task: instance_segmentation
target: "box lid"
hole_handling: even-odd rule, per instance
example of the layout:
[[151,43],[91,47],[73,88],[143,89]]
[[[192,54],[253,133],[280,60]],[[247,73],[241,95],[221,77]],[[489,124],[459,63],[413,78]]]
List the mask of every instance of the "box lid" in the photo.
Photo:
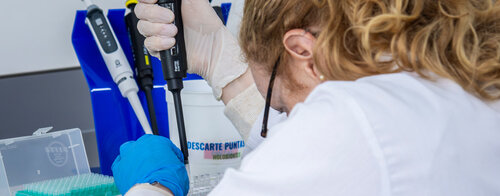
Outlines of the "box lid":
[[82,174],[90,173],[90,170],[80,129],[75,128],[56,132],[46,133],[48,130],[36,131],[33,136],[29,136],[14,138],[0,140],[0,195],[5,195],[12,194],[23,188],[24,184]]

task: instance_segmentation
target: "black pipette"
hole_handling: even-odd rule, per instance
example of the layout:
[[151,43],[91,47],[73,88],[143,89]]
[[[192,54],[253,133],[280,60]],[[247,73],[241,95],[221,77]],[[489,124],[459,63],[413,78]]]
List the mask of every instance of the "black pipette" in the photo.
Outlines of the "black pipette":
[[131,44],[135,63],[137,76],[138,76],[138,82],[141,88],[144,92],[146,96],[147,105],[152,129],[154,135],[159,135],[155,110],[152,93],[153,85],[153,71],[150,60],[151,58],[149,53],[144,45],[145,37],[138,32],[137,25],[139,20],[135,14],[134,10],[137,3],[137,0],[126,0],[126,6],[132,11],[126,15],[125,19],[127,27],[131,40]]
[[173,95],[175,109],[181,150],[184,156],[184,163],[186,164],[186,168],[189,169],[188,164],[188,154],[187,143],[181,98],[181,91],[183,87],[183,83],[182,79],[186,77],[187,69],[187,61],[184,40],[183,24],[181,16],[181,0],[158,0],[157,5],[170,9],[175,15],[174,23],[178,29],[178,33],[175,37],[176,41],[175,45],[170,50],[160,51],[160,55],[164,77],[167,82],[168,89]]

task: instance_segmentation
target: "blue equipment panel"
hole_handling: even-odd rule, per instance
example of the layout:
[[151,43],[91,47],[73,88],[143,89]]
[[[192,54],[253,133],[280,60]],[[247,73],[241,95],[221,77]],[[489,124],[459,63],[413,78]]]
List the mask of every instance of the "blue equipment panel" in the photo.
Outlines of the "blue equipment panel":
[[224,25],[226,25],[228,18],[231,7],[232,4],[230,3],[223,3],[222,2],[221,7],[223,18]]
[[[100,162],[101,173],[107,175],[112,175],[111,166],[114,160],[119,153],[119,147],[125,142],[137,139],[144,134],[141,126],[126,98],[122,97],[115,83],[113,82],[88,26],[85,23],[86,11],[77,11],[72,34],[72,43],[89,87],[92,104],[96,136]],[[157,58],[152,57],[152,64],[154,76],[154,88],[152,92],[156,115],[158,123],[158,127],[160,135],[169,137],[167,106],[163,87],[166,83],[163,77],[161,63]],[[108,10],[108,19],[133,70],[135,69],[129,36],[126,27],[124,19],[125,9]],[[149,117],[144,93],[140,90],[139,97],[147,115]],[[200,76],[189,74],[186,80],[198,79],[202,79]]]

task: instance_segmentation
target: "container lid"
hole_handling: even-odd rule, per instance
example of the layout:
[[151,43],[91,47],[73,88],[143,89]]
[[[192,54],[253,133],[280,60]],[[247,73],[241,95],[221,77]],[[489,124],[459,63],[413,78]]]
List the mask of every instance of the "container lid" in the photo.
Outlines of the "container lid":
[[[39,181],[48,180],[81,174],[90,173],[90,170],[80,129],[75,129],[66,130],[48,133],[44,133],[39,131],[35,132],[33,136],[29,136],[14,138],[0,140],[0,195],[9,195],[23,188],[22,185]],[[9,194],[5,190],[9,190]]]
[[[203,106],[224,106],[223,101],[218,101],[214,98],[213,94],[212,89],[205,80],[188,80],[183,83],[184,87],[181,92],[182,100],[182,105]],[[166,99],[167,103],[173,103],[173,97],[172,93],[168,89],[166,84],[165,86]]]

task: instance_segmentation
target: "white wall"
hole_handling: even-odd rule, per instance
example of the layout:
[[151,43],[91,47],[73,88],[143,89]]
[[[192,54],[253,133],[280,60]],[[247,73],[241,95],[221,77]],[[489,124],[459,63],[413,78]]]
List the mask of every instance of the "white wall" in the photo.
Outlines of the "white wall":
[[[71,43],[71,36],[76,10],[85,10],[85,4],[79,0],[52,0],[48,1],[32,0],[18,1],[20,0],[4,0],[2,4],[0,28],[0,77],[9,75],[61,69],[79,67],[77,59]],[[124,8],[124,4],[125,0],[93,0],[93,2],[103,9]]]

